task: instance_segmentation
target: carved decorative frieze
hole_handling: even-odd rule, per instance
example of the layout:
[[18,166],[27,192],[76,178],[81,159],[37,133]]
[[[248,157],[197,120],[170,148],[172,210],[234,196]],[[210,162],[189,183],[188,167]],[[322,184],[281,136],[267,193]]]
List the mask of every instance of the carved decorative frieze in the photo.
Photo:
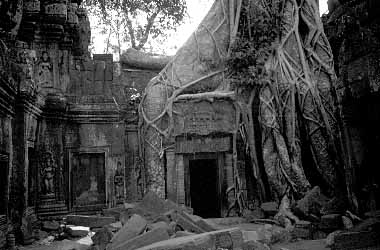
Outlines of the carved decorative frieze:
[[28,0],[24,2],[23,8],[24,14],[36,14],[40,13],[41,9],[41,5],[40,0]]
[[216,152],[223,152],[230,151],[231,147],[231,138],[229,137],[224,137],[220,138],[201,138],[189,140],[186,140],[180,139],[176,141],[176,147],[175,151],[178,155],[178,153],[185,154],[199,153]]
[[71,25],[77,25],[79,23],[79,19],[77,13],[78,5],[75,3],[69,3],[67,7],[67,23]]
[[62,24],[66,22],[67,18],[68,9],[66,3],[54,3],[50,4],[46,4],[44,7],[44,12],[49,21],[57,22],[58,23]]
[[189,134],[206,135],[217,132],[231,133],[236,129],[235,118],[235,109],[231,102],[223,101],[216,101],[212,103],[205,101],[188,103],[174,103],[173,108],[176,112],[174,118],[175,123],[174,130],[174,137],[183,134]]

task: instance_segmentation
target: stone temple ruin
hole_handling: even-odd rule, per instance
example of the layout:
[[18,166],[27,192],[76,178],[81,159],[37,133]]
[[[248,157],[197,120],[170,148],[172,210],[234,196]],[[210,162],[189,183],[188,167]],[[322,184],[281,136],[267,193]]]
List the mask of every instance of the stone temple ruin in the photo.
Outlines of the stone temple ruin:
[[[244,31],[245,20],[253,20],[249,13],[260,14],[262,10],[271,11],[264,1],[247,1],[217,0],[201,24],[174,57],[154,56],[130,49],[116,63],[109,54],[96,54],[91,57],[88,51],[91,33],[89,20],[80,0],[0,0],[0,249],[14,246],[14,241],[26,245],[36,240],[35,230],[60,231],[54,223],[66,218],[66,223],[102,229],[93,237],[94,247],[104,249],[134,249],[157,243],[143,249],[190,249],[204,245],[186,245],[201,239],[216,249],[269,249],[265,244],[287,242],[291,239],[318,240],[333,232],[331,247],[335,249],[379,249],[379,232],[380,180],[377,165],[377,150],[380,144],[379,129],[379,18],[380,4],[371,0],[329,0],[329,13],[320,19],[316,0],[283,0],[281,29],[276,41],[275,53],[265,56],[265,67],[270,84],[247,88],[236,87],[229,59],[236,48],[234,43],[252,28]],[[243,224],[249,221],[263,226],[256,230],[229,229],[228,225]],[[170,237],[187,236],[187,240],[169,241]],[[206,220],[201,218],[231,218]]]

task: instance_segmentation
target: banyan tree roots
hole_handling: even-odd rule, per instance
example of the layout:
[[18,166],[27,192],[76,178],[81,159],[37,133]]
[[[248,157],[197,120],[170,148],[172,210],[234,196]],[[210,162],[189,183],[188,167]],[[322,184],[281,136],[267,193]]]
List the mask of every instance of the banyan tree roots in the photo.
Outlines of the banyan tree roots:
[[[141,137],[143,141],[146,176],[146,187],[164,196],[165,182],[163,156],[165,152],[175,142],[172,133],[175,125],[173,117],[177,115],[172,105],[178,101],[211,100],[215,98],[225,98],[235,103],[240,115],[236,122],[245,126],[249,138],[246,141],[255,175],[260,185],[264,185],[260,178],[266,176],[272,196],[279,201],[287,194],[301,195],[311,187],[310,182],[305,173],[305,165],[301,156],[306,147],[310,152],[314,167],[328,188],[333,189],[337,178],[336,169],[342,166],[342,146],[339,139],[338,116],[334,86],[336,78],[333,67],[332,53],[319,16],[318,1],[314,0],[216,0],[210,11],[194,33],[160,74],[149,82],[140,105],[141,127]],[[256,8],[269,13],[274,4],[281,4],[281,32],[271,48],[271,52],[265,64],[267,79],[266,83],[252,89],[260,91],[258,95],[244,94],[249,98],[245,98],[235,95],[241,91],[238,86],[231,86],[229,79],[231,70],[226,67],[226,61],[229,56],[234,42],[244,28],[240,24],[241,12]],[[252,117],[253,103],[259,103],[259,118]],[[255,136],[254,120],[259,120],[261,136]],[[257,151],[255,146],[257,139],[261,137],[261,150]],[[263,166],[258,166],[258,158],[262,158]],[[251,98],[260,98],[256,102]],[[259,191],[266,189],[260,186]],[[264,169],[264,173],[260,173],[260,169]]]

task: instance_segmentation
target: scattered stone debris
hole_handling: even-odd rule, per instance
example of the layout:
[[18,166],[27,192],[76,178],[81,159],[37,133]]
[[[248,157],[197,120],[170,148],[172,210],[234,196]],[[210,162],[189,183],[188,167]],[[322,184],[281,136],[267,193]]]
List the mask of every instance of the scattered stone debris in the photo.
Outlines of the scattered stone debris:
[[268,202],[253,211],[247,210],[244,217],[235,217],[206,219],[192,214],[192,210],[160,198],[153,192],[148,193],[140,203],[128,204],[109,209],[104,209],[102,216],[69,215],[62,221],[44,221],[40,224],[40,228],[33,228],[27,218],[23,218],[23,232],[25,244],[31,244],[35,240],[41,245],[48,245],[55,248],[55,241],[64,242],[87,242],[87,247],[83,244],[77,245],[83,250],[159,250],[220,249],[265,250],[274,249],[278,250],[307,249],[324,249],[328,247],[332,249],[361,249],[367,247],[380,246],[380,219],[375,212],[366,213],[366,219],[362,219],[350,211],[328,214],[321,213],[322,208],[327,204],[327,200],[320,192],[319,188],[315,187],[311,190],[300,200],[293,202],[293,207],[289,198],[284,196],[279,206],[276,202]]
[[66,223],[72,225],[83,226],[93,228],[100,228],[106,225],[108,225],[115,222],[116,221],[114,217],[96,216],[75,215],[68,215],[66,218]]
[[60,226],[60,223],[56,221],[44,221],[42,224],[42,229],[46,231],[55,231],[59,230]]

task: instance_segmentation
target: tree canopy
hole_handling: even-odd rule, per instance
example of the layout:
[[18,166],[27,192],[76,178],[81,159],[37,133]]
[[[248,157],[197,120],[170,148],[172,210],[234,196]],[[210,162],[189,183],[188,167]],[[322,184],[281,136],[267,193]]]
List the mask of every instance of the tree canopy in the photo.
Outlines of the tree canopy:
[[86,0],[85,3],[88,8],[98,14],[99,14],[104,24],[110,26],[109,32],[115,33],[119,33],[118,42],[130,42],[132,48],[139,50],[141,50],[150,38],[156,38],[160,36],[164,36],[166,31],[175,29],[183,20],[186,14],[187,7],[185,0],[113,0],[109,1],[101,0]]

